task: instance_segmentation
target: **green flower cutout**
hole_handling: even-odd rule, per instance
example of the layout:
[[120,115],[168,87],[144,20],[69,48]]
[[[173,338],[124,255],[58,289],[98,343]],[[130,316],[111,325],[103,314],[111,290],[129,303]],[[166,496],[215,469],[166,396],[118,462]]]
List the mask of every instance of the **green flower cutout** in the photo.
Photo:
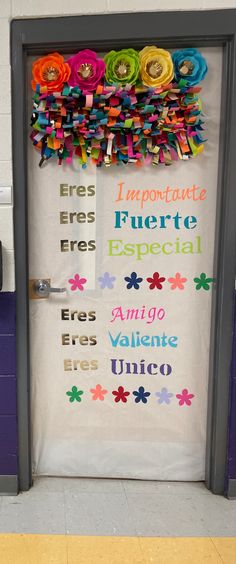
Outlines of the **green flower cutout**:
[[106,65],[106,71],[105,76],[107,82],[112,84],[116,83],[120,83],[123,85],[128,84],[133,85],[138,81],[139,75],[139,56],[138,52],[131,48],[129,49],[123,49],[119,51],[115,51],[113,50],[106,54],[104,58]]
[[214,278],[207,278],[206,273],[201,273],[199,278],[194,278],[194,282],[196,283],[196,290],[200,290],[201,288],[205,290],[210,290],[210,285],[214,280]]
[[84,392],[81,390],[77,390],[79,389],[75,386],[72,386],[72,387],[71,391],[67,391],[66,394],[70,398],[69,400],[72,404],[74,401],[81,402],[82,399],[81,396]]

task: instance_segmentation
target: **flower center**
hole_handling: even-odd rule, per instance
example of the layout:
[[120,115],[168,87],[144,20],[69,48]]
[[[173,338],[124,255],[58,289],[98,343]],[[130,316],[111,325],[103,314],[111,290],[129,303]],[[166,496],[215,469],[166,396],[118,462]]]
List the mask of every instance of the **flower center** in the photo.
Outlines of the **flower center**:
[[45,81],[53,81],[57,79],[59,75],[59,72],[57,68],[52,66],[48,66],[44,71],[43,73],[43,77]]
[[78,72],[79,76],[83,78],[83,79],[87,79],[91,77],[93,74],[93,69],[92,64],[88,63],[82,63],[78,69],[77,74]]
[[120,60],[116,65],[115,70],[117,77],[121,79],[125,78],[129,73],[130,71],[130,64],[125,61]]
[[194,65],[191,61],[187,60],[185,60],[181,62],[179,68],[180,73],[184,76],[188,76],[191,75],[194,69]]
[[157,78],[161,76],[163,69],[162,65],[160,63],[157,59],[152,59],[147,65],[147,71],[149,75],[153,78]]

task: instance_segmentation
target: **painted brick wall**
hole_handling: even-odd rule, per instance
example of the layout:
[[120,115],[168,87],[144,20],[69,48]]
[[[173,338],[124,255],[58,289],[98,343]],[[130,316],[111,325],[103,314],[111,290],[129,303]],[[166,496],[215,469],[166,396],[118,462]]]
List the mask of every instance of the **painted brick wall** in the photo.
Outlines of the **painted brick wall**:
[[[0,75],[1,79],[0,96],[0,186],[12,185],[11,136],[10,71],[9,27],[10,18],[29,17],[38,17],[68,15],[76,15],[94,13],[149,11],[172,10],[195,10],[236,8],[236,0],[178,0],[169,0],[164,5],[162,0],[129,0],[129,3],[125,0],[87,0],[83,2],[79,0],[60,0],[56,2],[44,0],[0,0]],[[15,352],[14,293],[15,288],[14,279],[14,260],[12,216],[12,206],[0,206],[0,239],[3,243],[4,281],[3,291],[0,295],[0,474],[15,474],[17,469],[16,461],[17,443],[16,408]],[[236,469],[231,463],[231,474],[235,472],[231,477],[236,478]]]

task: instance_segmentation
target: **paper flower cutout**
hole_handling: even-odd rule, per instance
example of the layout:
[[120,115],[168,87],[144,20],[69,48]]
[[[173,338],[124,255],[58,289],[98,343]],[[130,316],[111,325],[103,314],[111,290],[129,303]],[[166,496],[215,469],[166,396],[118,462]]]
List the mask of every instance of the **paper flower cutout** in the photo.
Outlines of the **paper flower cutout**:
[[181,278],[181,274],[177,272],[174,277],[168,278],[168,281],[171,285],[171,290],[180,289],[180,290],[184,290],[184,285],[187,280],[186,278],[182,277]]
[[191,404],[191,399],[195,397],[194,394],[189,393],[188,389],[183,389],[181,394],[176,394],[176,396],[179,400],[179,405],[181,406],[185,404],[188,406],[192,405]]
[[135,403],[137,403],[141,402],[146,404],[148,400],[146,399],[150,396],[150,392],[146,392],[143,386],[140,386],[138,390],[133,392],[133,394],[135,397]]
[[210,284],[215,280],[212,278],[207,278],[206,274],[205,273],[201,273],[199,277],[194,278],[194,281],[196,285],[196,290],[204,289],[205,291],[210,290]]
[[105,397],[105,396],[108,392],[108,390],[101,388],[103,387],[99,384],[98,383],[94,389],[90,389],[90,391],[92,394],[93,395],[92,400],[97,400],[104,401]]
[[121,401],[124,403],[128,402],[127,401],[127,398],[130,394],[130,392],[124,390],[123,386],[119,386],[117,391],[112,391],[112,393],[115,397],[114,400],[117,404],[120,400]]
[[136,272],[132,272],[130,276],[131,277],[125,277],[124,279],[127,283],[127,289],[129,289],[133,288],[137,290],[138,289],[140,284],[143,280],[143,278],[139,277],[138,276]]
[[171,83],[174,75],[172,58],[169,52],[163,49],[158,48],[154,46],[147,46],[139,53],[140,61],[140,66],[141,78],[144,85],[155,88]]
[[173,393],[168,392],[167,388],[163,387],[160,392],[157,392],[156,395],[159,398],[158,401],[159,404],[163,404],[164,403],[169,405],[172,397],[173,397]]
[[33,79],[31,83],[33,90],[36,90],[37,85],[46,90],[50,92],[57,92],[62,90],[63,86],[68,80],[70,76],[71,71],[69,65],[59,53],[56,52],[38,59],[33,63],[32,70]]
[[105,63],[103,59],[99,58],[95,52],[89,49],[84,49],[72,57],[67,60],[71,70],[71,74],[69,80],[69,85],[73,87],[77,86],[84,92],[90,92],[94,91],[104,75],[105,71]]
[[116,279],[116,277],[112,276],[107,272],[105,272],[102,276],[98,278],[100,284],[100,288],[103,289],[107,288],[109,289],[113,289],[114,287],[114,282]]
[[87,279],[85,278],[80,277],[80,275],[75,273],[74,278],[69,279],[68,281],[71,285],[71,290],[73,291],[77,290],[84,291],[84,285],[87,281]]
[[149,277],[146,279],[149,284],[149,289],[152,290],[156,288],[160,290],[162,289],[162,285],[165,280],[165,277],[160,277],[160,276],[158,272],[154,272],[153,275],[153,277]]
[[67,391],[66,394],[68,397],[69,395],[69,400],[72,404],[74,401],[81,402],[82,398],[80,397],[82,396],[84,392],[81,390],[77,390],[79,389],[75,386],[72,386],[72,387],[71,391]]
[[193,86],[197,84],[202,80],[203,80],[208,70],[207,65],[205,60],[201,54],[197,49],[193,48],[186,48],[188,49],[179,50],[173,53],[172,56],[174,67],[176,81],[178,82],[182,79],[186,80],[186,85]]
[[115,83],[120,83],[123,85],[128,84],[133,85],[138,81],[139,73],[139,57],[138,52],[131,48],[129,49],[123,49],[119,51],[115,51],[113,50],[106,54],[104,58],[106,65],[106,72],[105,74],[107,82],[112,84]]

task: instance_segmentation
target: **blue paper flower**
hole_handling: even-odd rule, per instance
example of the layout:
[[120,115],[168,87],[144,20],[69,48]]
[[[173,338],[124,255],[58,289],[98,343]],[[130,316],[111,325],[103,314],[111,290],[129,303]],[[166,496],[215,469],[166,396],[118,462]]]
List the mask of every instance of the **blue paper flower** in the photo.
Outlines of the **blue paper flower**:
[[176,81],[178,82],[183,78],[186,82],[186,86],[190,87],[196,85],[202,80],[203,80],[208,70],[207,65],[205,60],[201,54],[197,49],[193,48],[188,48],[176,51],[172,55],[174,65],[175,75]]
[[131,289],[132,287],[136,289],[140,289],[139,288],[140,283],[143,281],[143,278],[139,277],[138,276],[136,272],[132,272],[130,276],[131,277],[125,277],[124,280],[129,283],[127,283],[127,289]]
[[143,386],[140,386],[138,390],[133,392],[133,395],[136,396],[135,399],[135,403],[137,403],[141,402],[146,404],[147,403],[147,399],[150,395],[150,392],[145,392],[145,390]]

